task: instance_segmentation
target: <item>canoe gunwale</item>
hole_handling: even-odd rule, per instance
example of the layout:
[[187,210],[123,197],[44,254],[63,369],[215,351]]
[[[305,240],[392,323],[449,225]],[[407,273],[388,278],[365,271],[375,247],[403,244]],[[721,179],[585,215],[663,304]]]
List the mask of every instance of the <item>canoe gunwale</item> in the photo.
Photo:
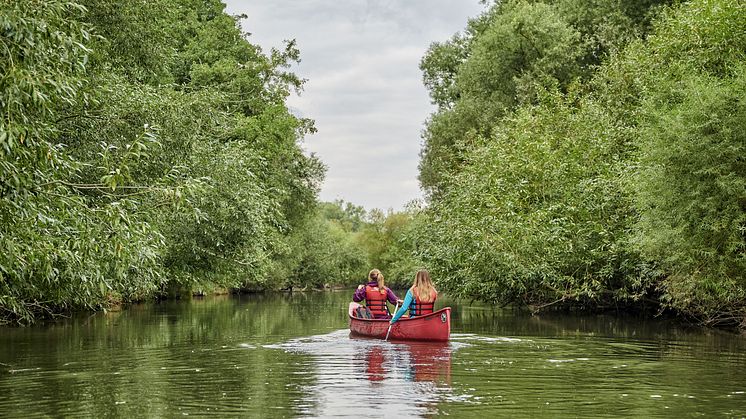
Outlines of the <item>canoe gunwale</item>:
[[[413,317],[402,317],[396,322],[406,322],[415,321],[419,320],[422,321],[427,318],[436,316],[451,309],[450,307],[445,307],[429,314]],[[348,317],[352,320],[357,321],[377,323],[384,322],[388,323],[391,319],[366,319],[352,316],[348,312]]]

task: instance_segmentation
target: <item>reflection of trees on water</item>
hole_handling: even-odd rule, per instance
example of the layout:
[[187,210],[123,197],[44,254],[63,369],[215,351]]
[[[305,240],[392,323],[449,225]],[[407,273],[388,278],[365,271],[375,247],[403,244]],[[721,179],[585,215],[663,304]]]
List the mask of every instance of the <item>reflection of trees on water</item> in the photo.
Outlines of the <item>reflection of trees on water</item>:
[[499,403],[501,416],[552,416],[545,409],[568,416],[598,417],[621,412],[623,416],[650,417],[665,411],[667,417],[692,416],[696,412],[729,417],[743,416],[746,357],[746,339],[726,333],[674,326],[662,321],[594,315],[543,314],[538,316],[476,303],[468,304],[439,299],[439,304],[452,306],[453,333],[451,343],[384,342],[379,339],[349,338],[346,307],[351,291],[324,293],[258,294],[136,305],[120,312],[61,320],[41,327],[3,329],[0,338],[0,416],[114,416],[153,417],[220,412],[226,416],[357,416],[379,417],[393,413],[402,417],[419,417],[442,413],[455,417],[476,416],[482,408],[488,418]]
[[736,339],[732,333],[686,325],[680,321],[670,320],[663,317],[654,319],[625,312],[593,313],[550,311],[534,315],[527,311],[509,307],[505,308],[494,307],[484,303],[454,300],[444,296],[438,300],[439,304],[451,306],[452,333],[474,333],[494,336],[567,337],[613,337],[617,339],[633,339],[651,342],[696,341],[708,350],[725,350],[729,352],[742,352],[746,347],[745,341]]

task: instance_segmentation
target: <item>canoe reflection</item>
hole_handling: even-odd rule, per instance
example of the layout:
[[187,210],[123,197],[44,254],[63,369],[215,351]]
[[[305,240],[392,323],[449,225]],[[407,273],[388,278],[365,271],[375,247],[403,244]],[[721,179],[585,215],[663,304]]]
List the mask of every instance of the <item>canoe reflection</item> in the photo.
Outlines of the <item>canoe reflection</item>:
[[310,355],[306,360],[310,362],[304,370],[305,383],[299,388],[298,415],[305,417],[329,417],[333,416],[358,417],[387,417],[392,414],[401,417],[427,417],[438,415],[443,404],[455,397],[451,382],[451,357],[464,345],[457,342],[432,343],[428,342],[387,342],[382,340],[350,335],[349,331],[340,330],[327,334],[295,339],[277,346],[283,349]]
[[409,366],[410,376],[412,381],[428,381],[445,383],[450,384],[451,380],[451,355],[452,351],[450,345],[446,343],[413,342],[400,344],[409,352]]
[[426,381],[449,384],[451,383],[451,359],[452,349],[447,342],[401,342],[393,344],[389,343],[384,344],[375,344],[366,348],[365,358],[366,374],[367,379],[371,381],[382,381],[393,371],[397,371],[408,381]]
[[368,349],[365,357],[366,363],[366,375],[369,381],[380,381],[384,380],[386,373],[384,366],[385,359],[382,346],[375,345]]

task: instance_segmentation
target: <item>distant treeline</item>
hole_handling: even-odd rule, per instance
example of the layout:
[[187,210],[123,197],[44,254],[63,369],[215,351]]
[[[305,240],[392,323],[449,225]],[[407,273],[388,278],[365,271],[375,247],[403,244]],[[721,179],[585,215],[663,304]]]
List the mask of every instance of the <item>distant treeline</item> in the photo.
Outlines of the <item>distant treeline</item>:
[[407,237],[415,260],[430,267],[441,288],[455,295],[506,304],[519,303],[538,310],[548,306],[583,309],[651,307],[671,311],[708,325],[746,327],[746,12],[742,0],[696,0],[688,2],[645,0],[551,0],[541,1],[509,0],[497,2],[450,40],[432,44],[420,65],[436,111],[426,123],[419,177],[430,201],[427,209],[417,212]]

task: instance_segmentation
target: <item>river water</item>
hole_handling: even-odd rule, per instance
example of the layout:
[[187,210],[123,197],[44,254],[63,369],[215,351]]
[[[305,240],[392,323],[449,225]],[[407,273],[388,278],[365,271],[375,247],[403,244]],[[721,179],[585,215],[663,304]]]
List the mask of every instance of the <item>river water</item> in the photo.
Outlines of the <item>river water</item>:
[[448,344],[396,343],[350,337],[345,311],[352,292],[337,292],[227,296],[137,305],[125,310],[61,320],[49,325],[24,328],[0,328],[0,417],[335,417],[429,417],[443,415],[459,417],[746,417],[746,337],[689,327],[665,321],[608,316],[530,315],[480,304],[440,299],[435,307],[452,306],[452,339]]

